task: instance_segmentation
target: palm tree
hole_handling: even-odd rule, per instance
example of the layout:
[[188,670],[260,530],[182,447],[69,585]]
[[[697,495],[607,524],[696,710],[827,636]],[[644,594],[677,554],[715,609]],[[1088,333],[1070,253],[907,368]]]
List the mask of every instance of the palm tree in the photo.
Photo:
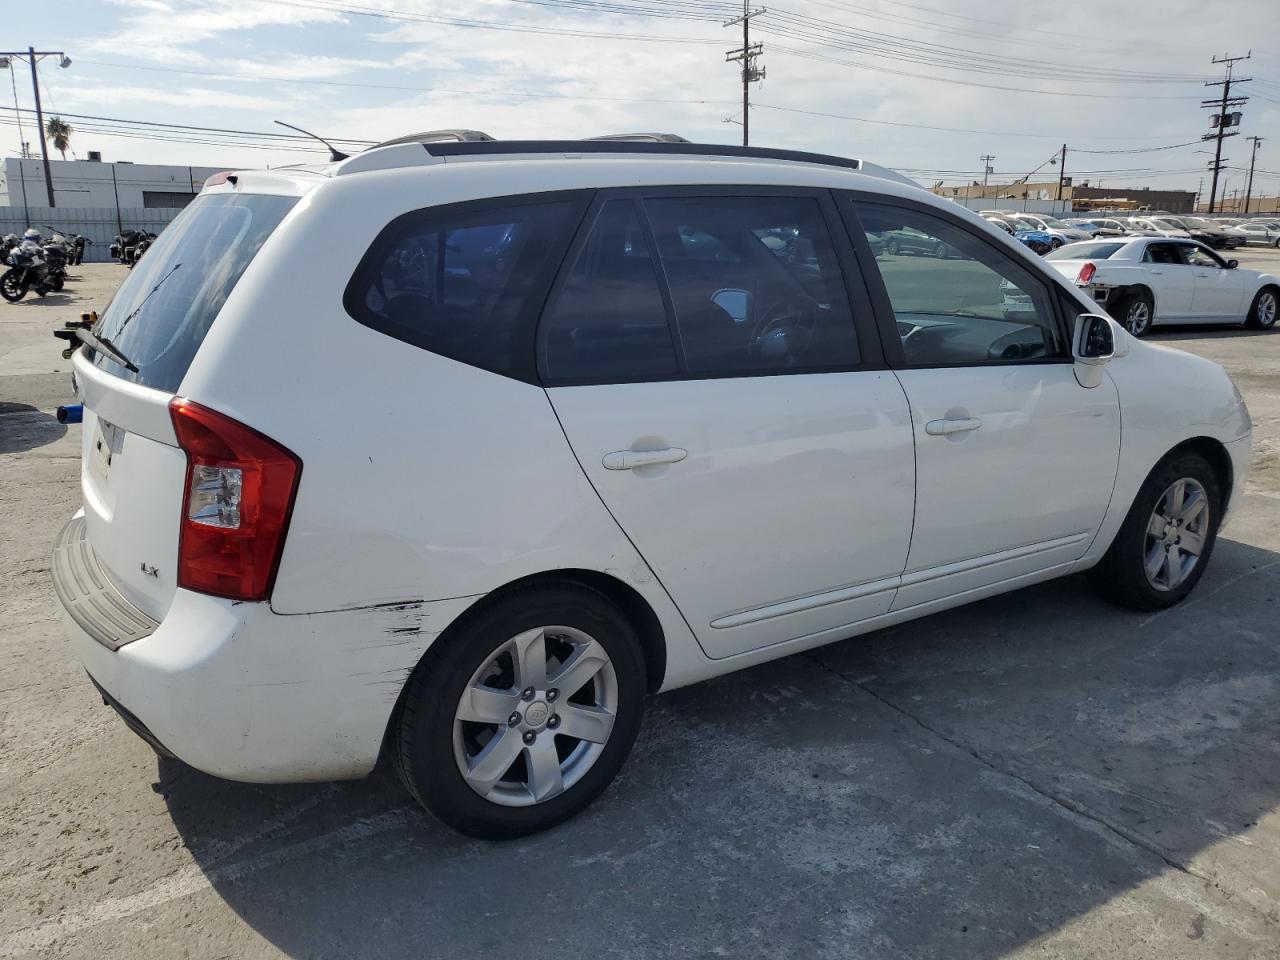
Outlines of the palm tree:
[[45,132],[46,139],[52,142],[53,147],[59,151],[64,161],[66,151],[70,146],[70,138],[74,128],[59,117],[55,116],[48,120]]

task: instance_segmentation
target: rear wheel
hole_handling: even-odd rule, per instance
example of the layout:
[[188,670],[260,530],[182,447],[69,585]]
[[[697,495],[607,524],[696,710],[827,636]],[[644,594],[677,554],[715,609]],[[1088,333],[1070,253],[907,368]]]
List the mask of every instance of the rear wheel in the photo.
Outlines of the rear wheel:
[[1136,337],[1145,336],[1150,330],[1154,319],[1153,304],[1149,295],[1142,292],[1134,292],[1121,297],[1116,304],[1113,316],[1122,324],[1129,333]]
[[1050,242],[1050,245],[1053,250],[1056,250],[1062,246],[1064,241],[1057,237],[1053,237]]
[[29,283],[25,280],[20,278],[15,270],[9,269],[0,279],[0,295],[8,302],[18,302],[23,298],[29,289]]
[[621,610],[606,595],[578,583],[564,581],[514,590],[478,608],[459,629],[432,646],[411,677],[400,711],[396,756],[400,775],[412,795],[442,821],[461,832],[486,839],[510,839],[549,828],[578,813],[606,788],[627,758],[639,728],[646,689],[644,662],[636,633]]
[[1268,330],[1275,326],[1280,305],[1280,294],[1275,287],[1266,287],[1259,291],[1255,297],[1246,320],[1246,326],[1255,329]]
[[1105,557],[1090,573],[1095,584],[1106,597],[1117,604],[1140,610],[1156,610],[1173,606],[1186,597],[1196,585],[1210,559],[1220,521],[1222,496],[1216,475],[1210,464],[1200,454],[1186,453],[1172,457],[1155,469],[1144,483]]

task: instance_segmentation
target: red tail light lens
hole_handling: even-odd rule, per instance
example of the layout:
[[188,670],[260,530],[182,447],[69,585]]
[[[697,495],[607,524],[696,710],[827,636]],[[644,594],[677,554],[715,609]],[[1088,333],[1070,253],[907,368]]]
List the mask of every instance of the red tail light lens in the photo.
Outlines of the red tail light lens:
[[1092,262],[1086,262],[1080,269],[1077,279],[1077,283],[1083,285],[1090,282],[1096,271],[1096,265]]
[[179,446],[186,452],[188,460],[179,545],[178,586],[198,592],[245,601],[262,601],[269,596],[281,556],[302,465],[293,453],[256,431],[224,415],[176,396],[169,406]]

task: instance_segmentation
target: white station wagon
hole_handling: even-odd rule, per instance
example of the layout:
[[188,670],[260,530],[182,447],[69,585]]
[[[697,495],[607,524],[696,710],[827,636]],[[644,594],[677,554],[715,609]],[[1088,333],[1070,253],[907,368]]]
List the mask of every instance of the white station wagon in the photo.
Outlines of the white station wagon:
[[[1242,493],[1251,424],[1239,392],[1213,362],[1134,340],[1063,277],[982,219],[868,163],[810,154],[677,143],[408,141],[317,167],[234,173],[211,181],[138,264],[73,358],[83,405],[83,508],[60,534],[52,572],[77,654],[104,697],[152,746],[215,776],[265,782],[361,778],[387,753],[415,797],[455,829],[490,838],[519,836],[565,820],[601,793],[624,764],[648,695],[1089,567],[1109,598],[1145,610],[1180,602],[1202,576],[1222,524]],[[911,229],[947,247],[947,258],[889,254],[879,236]]]

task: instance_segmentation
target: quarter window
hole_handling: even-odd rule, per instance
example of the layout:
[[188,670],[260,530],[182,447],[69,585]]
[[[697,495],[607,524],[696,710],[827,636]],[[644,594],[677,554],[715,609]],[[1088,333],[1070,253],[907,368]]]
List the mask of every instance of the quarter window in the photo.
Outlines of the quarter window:
[[557,298],[542,322],[542,371],[546,379],[557,382],[589,382],[668,378],[678,374],[676,353],[652,255],[636,204],[630,200],[616,200],[605,203]]
[[876,259],[894,314],[907,365],[952,365],[1036,361],[1068,356],[1046,284],[1007,254],[945,219],[913,209],[870,203],[857,205],[857,213]]
[[848,368],[861,360],[838,260],[819,202],[810,196],[738,196],[646,199],[645,203],[674,307],[686,376],[750,375],[792,371]]
[[424,210],[397,219],[376,241],[349,286],[344,300],[348,310],[359,322],[388,335],[443,356],[506,375],[523,376],[532,365],[531,322],[525,323],[535,290],[544,289],[559,254],[574,202],[566,200],[465,208],[460,211]]

